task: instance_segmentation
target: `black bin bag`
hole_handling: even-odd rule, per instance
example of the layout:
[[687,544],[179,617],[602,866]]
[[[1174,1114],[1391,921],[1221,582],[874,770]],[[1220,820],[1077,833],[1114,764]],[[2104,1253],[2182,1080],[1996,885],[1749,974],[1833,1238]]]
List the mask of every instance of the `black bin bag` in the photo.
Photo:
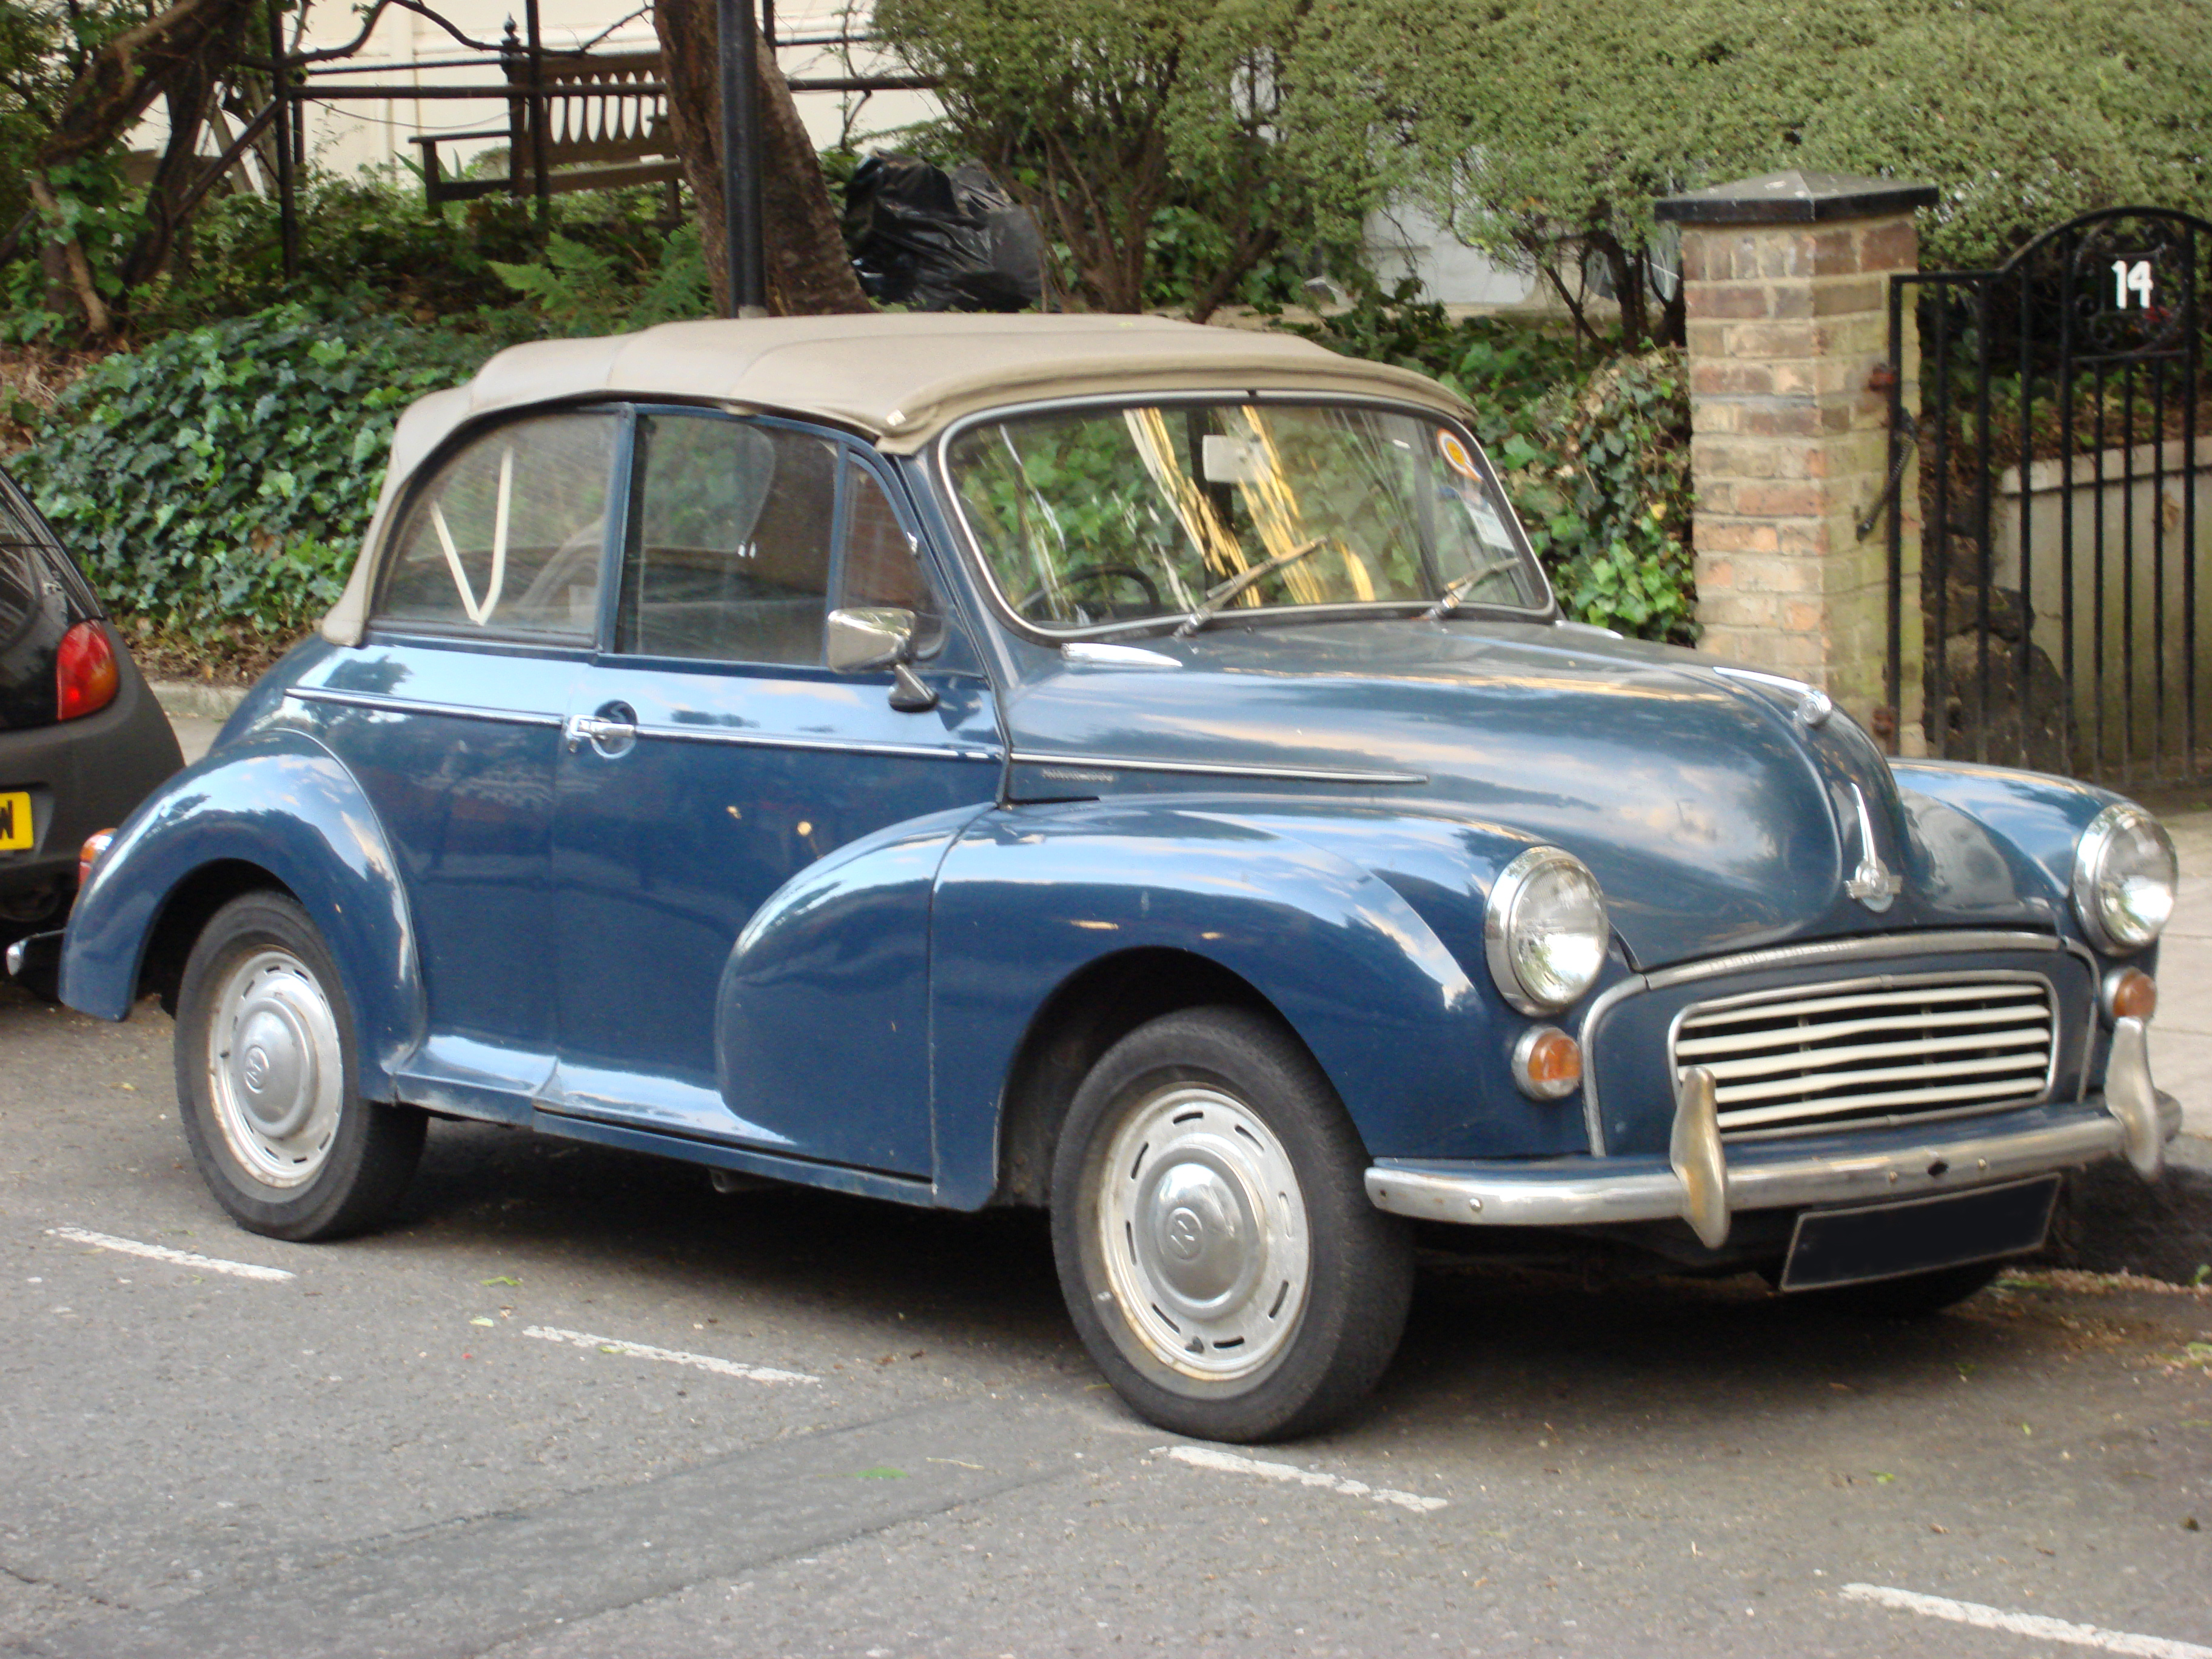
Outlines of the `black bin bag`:
[[1043,295],[1042,244],[1036,225],[978,161],[966,161],[949,173],[916,156],[875,154],[860,162],[848,185],[842,230],[865,289],[873,299],[925,311],[1018,311],[1038,307]]

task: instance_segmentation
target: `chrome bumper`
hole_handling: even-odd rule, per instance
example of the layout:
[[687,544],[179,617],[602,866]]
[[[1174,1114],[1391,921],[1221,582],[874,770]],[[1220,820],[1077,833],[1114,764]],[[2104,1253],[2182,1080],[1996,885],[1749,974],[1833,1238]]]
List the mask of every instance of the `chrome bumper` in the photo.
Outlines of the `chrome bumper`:
[[1386,1161],[1366,1170],[1365,1190],[1378,1208],[1424,1219],[1497,1226],[1589,1226],[1678,1218],[1686,1221],[1710,1249],[1724,1243],[1734,1212],[1919,1197],[2078,1166],[2124,1152],[2147,1179],[2162,1168],[2164,1146],[2181,1127],[2180,1103],[2152,1085],[2143,1022],[2118,1021],[2107,1069],[2106,1095],[2075,1105],[2034,1109],[2026,1123],[1999,1129],[1987,1121],[1950,1121],[1917,1137],[1905,1131],[1869,1133],[1863,1148],[1838,1145],[1846,1136],[1826,1138],[1817,1150],[1801,1142],[1758,1142],[1723,1147],[1714,1118],[1711,1074],[1694,1067],[1682,1079],[1669,1157],[1461,1162]]

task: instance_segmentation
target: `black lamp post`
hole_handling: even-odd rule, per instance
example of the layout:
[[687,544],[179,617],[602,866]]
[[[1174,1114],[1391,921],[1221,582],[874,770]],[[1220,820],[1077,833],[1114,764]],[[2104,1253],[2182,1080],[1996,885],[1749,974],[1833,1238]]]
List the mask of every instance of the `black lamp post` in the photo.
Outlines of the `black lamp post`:
[[743,318],[767,315],[763,253],[761,150],[757,40],[752,0],[717,0],[725,217],[725,246],[729,281],[728,315]]

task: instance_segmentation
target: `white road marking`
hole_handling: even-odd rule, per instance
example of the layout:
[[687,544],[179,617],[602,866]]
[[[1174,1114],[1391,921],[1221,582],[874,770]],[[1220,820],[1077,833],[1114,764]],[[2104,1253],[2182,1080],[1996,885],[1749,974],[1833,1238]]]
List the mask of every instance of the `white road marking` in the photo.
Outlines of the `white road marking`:
[[763,1382],[819,1382],[817,1376],[738,1363],[718,1358],[665,1348],[565,1329],[532,1325],[521,1332],[526,1337],[683,1365],[734,1377]]
[[220,1259],[73,1227],[58,1227],[46,1230],[50,1236],[76,1243],[166,1262],[252,1279],[268,1281],[293,1280],[297,1275],[288,1270]]
[[1392,1489],[1372,1487],[1360,1481],[1301,1468],[1290,1464],[1262,1461],[1197,1446],[1179,1445],[1155,1449],[1177,1461],[1199,1468],[1325,1489],[1409,1510],[1417,1513],[1428,1513],[1448,1506],[1448,1500],[1421,1496]]
[[2162,1638],[2102,1629],[2051,1618],[1892,1588],[1854,1583],[1842,1587],[1844,1597],[1979,1627],[2148,1659],[2212,1659],[2212,1647]]

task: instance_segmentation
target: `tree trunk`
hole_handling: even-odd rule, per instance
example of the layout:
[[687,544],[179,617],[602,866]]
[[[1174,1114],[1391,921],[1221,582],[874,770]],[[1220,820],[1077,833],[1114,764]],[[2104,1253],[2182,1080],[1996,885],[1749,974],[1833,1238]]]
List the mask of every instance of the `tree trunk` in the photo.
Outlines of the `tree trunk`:
[[[759,47],[763,161],[764,235],[769,308],[781,315],[826,314],[872,309],[853,270],[820,168],[786,82],[764,40]],[[702,241],[718,306],[726,313],[731,282],[726,262],[716,13],[713,0],[658,0],[653,15],[662,48],[673,139],[697,201]]]
[[[52,179],[70,164],[107,149],[137,122],[157,97],[175,92],[191,118],[188,125],[194,137],[209,86],[235,60],[248,21],[258,14],[257,0],[176,0],[155,15],[109,40],[88,62],[26,168],[33,195],[51,222],[59,217]],[[162,191],[191,181],[191,155],[174,134],[149,202],[149,224],[123,269],[127,283],[140,283],[159,273],[179,225],[168,215]],[[60,245],[64,262],[91,336],[105,336],[113,325],[81,243],[71,238]]]

